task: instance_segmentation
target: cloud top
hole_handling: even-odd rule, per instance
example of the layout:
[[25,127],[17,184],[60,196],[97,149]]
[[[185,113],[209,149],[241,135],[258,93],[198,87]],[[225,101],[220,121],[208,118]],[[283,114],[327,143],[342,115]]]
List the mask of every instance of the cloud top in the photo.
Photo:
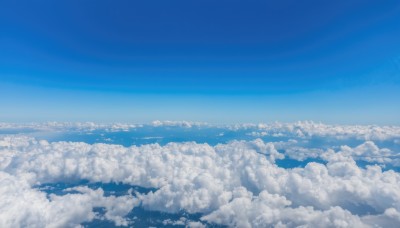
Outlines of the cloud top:
[[[380,166],[374,165],[359,167],[355,161],[360,157],[371,157],[371,161],[385,164],[390,161],[385,158],[395,155],[393,151],[379,147],[371,140],[354,147],[346,146],[325,150],[315,150],[311,153],[325,162],[309,162],[302,168],[286,169],[278,166],[275,162],[302,150],[289,150],[297,145],[295,141],[281,142],[266,142],[260,139],[245,141],[234,141],[213,146],[206,143],[185,142],[181,143],[169,143],[163,146],[156,144],[126,147],[120,145],[98,144],[89,144],[81,142],[50,142],[20,135],[0,137],[0,160],[2,203],[0,212],[4,225],[44,224],[50,225],[54,224],[52,218],[64,217],[62,225],[69,226],[94,219],[93,208],[98,207],[106,208],[105,218],[121,225],[128,225],[129,221],[124,216],[134,207],[140,204],[145,209],[177,214],[181,210],[191,213],[202,213],[201,222],[240,227],[263,227],[272,225],[280,227],[310,226],[337,227],[400,226],[400,174],[392,170],[384,171]],[[156,189],[147,193],[114,197],[105,196],[100,188],[95,190],[82,187],[75,189],[78,193],[46,198],[45,194],[33,187],[38,184],[80,180],[105,183],[120,183]],[[70,204],[76,201],[84,202],[82,216],[65,214]],[[25,204],[23,198],[34,199],[37,204]],[[12,219],[19,210],[29,210],[18,215],[18,219]],[[303,147],[303,155],[308,156],[308,149]],[[54,215],[38,212],[51,210]],[[278,152],[283,148],[290,152]],[[6,209],[11,203],[13,210]]]

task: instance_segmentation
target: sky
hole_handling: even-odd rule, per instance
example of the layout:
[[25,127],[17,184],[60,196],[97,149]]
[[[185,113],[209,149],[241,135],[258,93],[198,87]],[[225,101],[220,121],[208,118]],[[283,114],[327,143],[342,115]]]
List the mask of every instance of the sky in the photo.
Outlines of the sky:
[[179,0],[117,1],[90,0],[84,1],[17,1],[1,1],[0,9],[0,122],[55,121],[146,122],[157,119],[202,121],[214,123],[258,122],[309,120],[345,124],[400,124],[400,1],[383,1],[308,1],[255,1],[220,0],[184,1]]

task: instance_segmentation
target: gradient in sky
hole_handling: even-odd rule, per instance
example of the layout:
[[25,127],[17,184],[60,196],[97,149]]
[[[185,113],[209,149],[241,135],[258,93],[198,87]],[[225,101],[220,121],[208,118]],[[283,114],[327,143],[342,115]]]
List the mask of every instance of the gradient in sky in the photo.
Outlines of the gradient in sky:
[[219,123],[311,120],[331,123],[390,124],[400,124],[400,1],[383,1],[237,1],[233,0],[207,1],[154,0],[142,1],[70,1],[1,1],[0,6],[0,120],[17,122],[34,121],[102,121],[145,122],[157,119],[206,121]]

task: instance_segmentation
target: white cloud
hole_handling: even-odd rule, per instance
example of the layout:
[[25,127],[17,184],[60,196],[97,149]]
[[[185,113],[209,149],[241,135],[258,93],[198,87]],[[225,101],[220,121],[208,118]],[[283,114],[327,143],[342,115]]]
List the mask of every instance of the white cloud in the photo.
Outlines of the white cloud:
[[170,219],[167,219],[162,222],[162,223],[165,227],[167,225],[178,226],[183,226],[191,228],[203,228],[207,227],[202,223],[197,221],[192,221],[187,219],[183,217],[182,217],[178,220],[174,221]]
[[156,120],[151,123],[151,126],[156,127],[178,127],[187,128],[204,126],[205,127],[209,127],[213,126],[203,122],[180,121],[164,121]]
[[390,164],[396,166],[400,166],[400,155],[397,153],[387,148],[380,148],[372,141],[366,141],[358,145],[359,146],[352,147],[345,145],[338,147],[332,147],[328,149],[314,148],[310,148],[299,146],[297,140],[290,140],[286,142],[274,142],[272,143],[276,149],[281,150],[284,155],[288,157],[299,161],[303,161],[307,159],[320,159],[328,161],[333,159],[336,157],[350,157],[354,160],[359,161],[364,161],[370,164],[376,164],[374,163],[385,165]]
[[61,196],[51,195],[48,199],[44,193],[32,188],[23,178],[21,179],[0,171],[0,227],[75,227],[82,223],[91,221],[98,216],[93,212],[93,208],[98,207],[103,207],[106,211],[104,217],[109,220],[114,221],[116,225],[128,225],[128,221],[122,218],[132,210],[134,206],[137,206],[139,201],[130,195],[117,197],[111,196],[106,198],[102,189],[93,190],[86,187],[74,188],[78,193],[68,194]]
[[[181,143],[170,143],[164,146],[153,144],[139,146],[125,147],[118,145],[59,142],[50,143],[23,136],[0,137],[0,166],[4,180],[0,185],[4,199],[1,211],[2,220],[6,226],[16,221],[21,225],[28,221],[39,226],[43,224],[52,224],[53,220],[47,217],[46,211],[52,209],[54,218],[62,216],[65,220],[57,220],[67,225],[89,220],[93,218],[92,208],[99,205],[108,209],[104,217],[124,225],[123,215],[136,205],[136,201],[128,196],[117,198],[104,197],[101,190],[77,189],[82,193],[62,196],[55,196],[50,200],[46,199],[45,194],[31,188],[33,184],[86,179],[95,182],[118,182],[145,187],[158,188],[154,192],[138,195],[138,199],[145,209],[173,213],[185,210],[190,213],[204,213],[202,221],[241,227],[264,227],[268,225],[282,226],[360,227],[390,223],[399,226],[398,213],[400,205],[400,174],[391,170],[383,172],[379,166],[370,166],[364,169],[357,166],[352,155],[365,155],[388,154],[388,150],[380,149],[370,141],[354,148],[343,147],[337,152],[331,150],[315,152],[326,156],[327,165],[311,162],[303,168],[287,169],[281,168],[274,164],[275,159],[284,158],[276,149],[278,145],[260,140],[246,141],[233,141],[229,143],[213,146],[191,142]],[[76,201],[83,202],[81,216],[65,214],[65,209]],[[16,220],[11,220],[12,212],[16,213],[22,207],[29,211],[18,215]],[[24,204],[23,198],[36,200],[41,203],[30,205]],[[10,188],[8,182],[23,182],[14,186],[25,186],[21,191],[18,187]],[[132,202],[121,208],[117,207],[123,200]],[[5,211],[10,202],[15,209],[10,212]]]
[[264,227],[274,225],[278,227],[296,227],[300,226],[315,227],[367,227],[367,225],[362,223],[359,217],[353,215],[349,212],[339,207],[332,207],[324,211],[315,210],[311,207],[304,207],[302,206],[293,208],[288,206],[292,203],[284,197],[276,194],[271,194],[266,191],[262,191],[257,197],[244,197],[236,198],[228,204],[224,205],[217,210],[208,215],[204,216],[203,219],[213,223],[227,225],[231,227]]
[[[369,163],[375,163],[384,165],[389,164],[396,166],[400,166],[400,158],[398,153],[396,153],[389,149],[385,148],[379,148],[373,141],[367,141],[353,148],[348,146],[341,146],[338,152],[336,152],[330,149],[326,151],[321,150],[318,156],[325,160],[329,161],[336,159],[344,159],[350,157],[354,160],[358,160],[365,161]],[[307,155],[304,156],[307,157]]]
[[337,139],[344,139],[353,138],[361,140],[386,140],[400,138],[400,126],[388,126],[366,125],[330,125],[308,121],[301,121],[303,122],[289,123],[278,123],[251,125],[236,126],[236,129],[251,129],[258,130],[251,133],[257,137],[269,135],[272,136],[280,136],[304,138],[321,137],[331,137]]
[[230,130],[235,131],[244,130],[246,135],[250,135],[254,137],[262,137],[266,136],[279,137],[304,138],[321,137],[329,137],[340,140],[352,138],[362,140],[376,140],[381,141],[394,139],[394,143],[398,143],[400,139],[400,126],[355,125],[332,125],[317,123],[310,121],[301,121],[293,123],[281,123],[277,122],[267,124],[263,123],[257,124],[247,124],[215,125],[201,122],[179,121],[162,121],[156,120],[149,124],[141,124],[111,123],[107,124],[103,123],[85,122],[54,122],[18,124],[14,123],[0,123],[0,130],[5,130],[9,129],[22,131],[27,129],[41,131],[79,131],[90,132],[96,130],[103,130],[111,132],[122,131],[128,131],[134,129],[141,128],[145,126],[150,127],[173,127],[190,128],[194,127],[217,128],[224,130]]
[[109,124],[100,123],[88,122],[55,122],[33,123],[27,123],[23,124],[19,123],[0,123],[0,130],[15,130],[23,132],[27,130],[46,131],[79,131],[90,132],[96,130],[103,130],[111,132],[128,131],[137,128],[143,127],[143,125],[141,124],[111,123]]
[[376,228],[377,227],[398,227],[400,222],[400,213],[397,209],[393,208],[387,208],[383,214],[376,215],[372,215],[364,216],[362,219],[365,223],[370,224],[374,224]]
[[395,158],[395,153],[390,150],[386,148],[384,148],[380,149],[374,142],[370,141],[366,141],[366,142],[354,148],[349,147],[347,146],[343,146],[341,147],[341,151],[344,155],[351,156],[356,159],[364,160],[368,162],[386,163],[390,163],[392,162],[392,158]]

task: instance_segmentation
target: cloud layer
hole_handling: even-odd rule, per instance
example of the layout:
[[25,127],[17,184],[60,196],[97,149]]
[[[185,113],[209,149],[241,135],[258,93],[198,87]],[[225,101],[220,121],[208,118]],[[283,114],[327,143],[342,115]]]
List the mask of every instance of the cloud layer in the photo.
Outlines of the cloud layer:
[[293,123],[282,123],[278,122],[266,124],[265,123],[255,124],[242,124],[220,125],[211,124],[199,122],[181,121],[161,121],[157,120],[149,124],[137,124],[115,123],[106,124],[90,122],[54,122],[18,124],[12,123],[0,123],[0,130],[27,130],[50,131],[87,131],[102,130],[114,132],[121,131],[126,131],[148,127],[156,128],[165,127],[190,128],[215,128],[224,130],[241,131],[248,131],[248,134],[257,137],[267,136],[276,137],[289,137],[300,138],[323,137],[332,137],[338,139],[354,138],[364,140],[387,140],[394,139],[398,144],[400,141],[400,126],[355,125],[329,125],[321,123],[317,123],[312,121],[301,121]]
[[[132,224],[124,216],[133,208],[139,205],[145,209],[171,213],[177,213],[183,210],[189,213],[202,213],[201,222],[241,227],[263,227],[271,225],[279,227],[309,226],[314,227],[367,227],[371,226],[394,227],[400,225],[400,174],[392,170],[382,171],[381,166],[373,165],[362,168],[357,165],[356,158],[366,158],[381,164],[392,163],[395,153],[389,149],[379,148],[371,141],[367,141],[355,147],[344,146],[333,149],[321,150],[300,149],[295,141],[279,142],[266,142],[260,139],[248,141],[234,141],[214,146],[192,142],[172,143],[162,146],[155,144],[126,147],[120,145],[98,144],[89,144],[81,142],[50,142],[21,135],[0,136],[0,219],[3,227],[31,225],[39,227],[46,225],[55,227],[60,226],[72,226],[95,219],[94,208],[100,207],[105,208],[106,212],[103,217],[120,225]],[[147,193],[119,196],[104,196],[102,189],[90,189],[85,186],[67,190],[71,193],[60,196],[53,195],[49,197],[34,186],[45,183],[72,182],[80,180],[106,183],[115,182],[156,189]],[[297,152],[301,159],[312,157],[322,159],[325,163],[309,162],[302,168],[285,169],[276,165],[275,161],[290,156],[296,157]],[[284,153],[278,152],[281,148],[286,148]],[[77,204],[81,211],[76,211]]]

